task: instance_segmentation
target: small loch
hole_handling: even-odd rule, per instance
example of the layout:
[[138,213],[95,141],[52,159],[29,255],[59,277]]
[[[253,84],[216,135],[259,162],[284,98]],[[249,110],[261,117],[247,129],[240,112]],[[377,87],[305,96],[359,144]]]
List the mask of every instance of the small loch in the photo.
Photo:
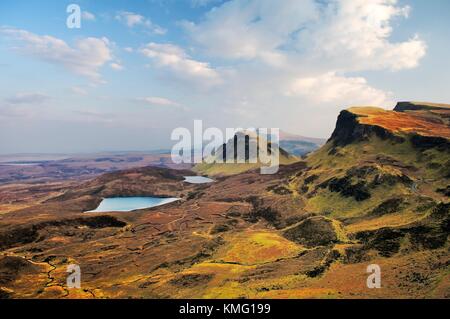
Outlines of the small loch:
[[155,207],[171,203],[179,200],[179,198],[172,198],[150,197],[117,197],[113,198],[104,198],[100,204],[96,209],[91,211],[87,211],[86,213],[114,212],[128,212],[143,209]]
[[185,179],[184,182],[192,184],[203,184],[210,183],[214,182],[214,180],[206,177],[200,176],[184,176]]

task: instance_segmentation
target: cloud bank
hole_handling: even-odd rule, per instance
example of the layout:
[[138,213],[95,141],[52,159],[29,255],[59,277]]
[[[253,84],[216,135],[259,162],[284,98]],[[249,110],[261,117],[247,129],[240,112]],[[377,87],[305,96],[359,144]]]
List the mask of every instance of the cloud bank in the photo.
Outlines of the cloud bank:
[[42,61],[60,66],[75,74],[83,76],[88,78],[94,82],[101,83],[102,81],[100,73],[100,69],[109,62],[114,60],[112,52],[112,44],[106,37],[100,38],[90,37],[77,40],[72,47],[64,41],[55,37],[45,35],[43,36],[32,33],[28,31],[14,28],[0,27],[0,33],[10,38],[14,41],[15,45],[13,49],[26,55],[32,56]]
[[[214,68],[209,65],[203,65],[203,71],[223,80],[213,103],[242,118],[247,115],[248,119],[263,122],[264,120],[259,114],[272,114],[275,119],[279,110],[291,117],[302,114],[297,110],[302,109],[304,116],[321,117],[312,108],[322,109],[327,106],[343,108],[353,104],[389,106],[393,101],[392,93],[372,86],[362,74],[368,71],[381,71],[396,72],[417,67],[426,53],[426,44],[418,35],[412,34],[410,38],[399,41],[392,40],[395,22],[408,18],[411,8],[399,5],[396,0],[334,0],[326,1],[304,0],[249,0],[245,1],[233,0],[211,9],[200,21],[185,21],[179,22],[188,35],[194,50],[211,60],[220,61],[222,68]],[[182,58],[171,58],[182,55],[179,48],[169,57],[160,59],[160,63],[178,65],[178,72],[185,68],[177,64]]]

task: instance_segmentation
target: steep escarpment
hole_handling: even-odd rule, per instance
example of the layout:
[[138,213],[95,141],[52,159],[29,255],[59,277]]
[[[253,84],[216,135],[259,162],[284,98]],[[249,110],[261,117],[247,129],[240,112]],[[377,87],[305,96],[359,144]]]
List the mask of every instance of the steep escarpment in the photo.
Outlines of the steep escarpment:
[[372,107],[351,108],[340,113],[334,132],[326,145],[307,158],[307,169],[298,176],[293,176],[292,180],[299,195],[304,198],[305,210],[343,223],[348,237],[358,244],[348,247],[345,258],[363,260],[377,256],[388,257],[399,256],[403,253],[418,250],[441,249],[447,245],[448,233],[449,199],[447,190],[450,184],[450,151],[449,144],[450,140],[449,127],[447,123],[450,113],[448,106],[432,104],[417,104],[404,102],[398,104],[394,112]]
[[307,197],[310,208],[320,212],[347,218],[369,215],[386,201],[396,199],[408,204],[395,209],[392,213],[410,210],[415,211],[422,201],[430,201],[436,204],[448,200],[445,190],[448,184],[450,157],[450,128],[446,123],[450,113],[450,108],[433,104],[429,107],[403,102],[396,107],[397,111],[388,111],[374,107],[352,108],[341,112],[338,118],[335,130],[325,146],[308,157],[308,171],[297,179],[298,190]]
[[448,142],[450,139],[450,127],[449,123],[450,113],[450,107],[421,105],[405,102],[401,102],[391,111],[373,107],[356,107],[342,111],[338,118],[335,130],[329,140],[336,146],[344,146],[354,142],[367,141],[370,137],[374,135],[384,140],[389,139],[395,142],[400,143],[411,139],[415,146],[423,148],[439,146],[443,149],[450,150]]
[[[302,199],[304,205],[302,212],[313,215],[282,231],[285,237],[308,248],[327,247],[335,258],[319,268],[319,275],[330,279],[343,264],[339,277],[349,265],[373,263],[397,265],[406,259],[417,265],[431,261],[424,257],[433,254],[440,262],[434,261],[436,273],[432,274],[428,269],[418,269],[412,277],[396,275],[404,280],[404,290],[419,285],[433,287],[432,282],[425,279],[433,277],[436,283],[448,267],[449,254],[447,250],[449,233],[450,206],[448,195],[450,180],[450,127],[448,123],[450,109],[447,105],[403,102],[398,104],[393,112],[373,107],[352,108],[342,111],[338,117],[335,130],[326,144],[320,149],[307,157],[305,169],[291,176],[284,187],[289,189],[292,195]],[[439,283],[448,290],[449,281]],[[335,269],[329,266],[334,263]]]
[[419,111],[447,111],[450,109],[450,105],[448,104],[437,103],[417,102],[398,102],[394,109],[394,111],[398,112]]
[[366,141],[373,135],[385,140],[388,139],[395,139],[399,142],[403,141],[401,137],[397,137],[390,131],[380,126],[374,125],[365,125],[360,122],[360,115],[350,110],[344,110],[339,114],[336,127],[329,140],[334,146],[345,146],[352,143]]

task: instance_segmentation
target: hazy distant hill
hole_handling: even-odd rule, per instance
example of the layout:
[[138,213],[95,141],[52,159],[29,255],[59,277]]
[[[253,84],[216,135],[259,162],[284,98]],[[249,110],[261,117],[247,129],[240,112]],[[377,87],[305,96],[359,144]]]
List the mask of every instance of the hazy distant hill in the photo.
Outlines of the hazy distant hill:
[[280,130],[280,134],[279,138],[280,142],[280,146],[289,153],[300,157],[309,153],[316,150],[326,143],[326,139],[318,138],[307,137],[299,135],[288,133]]

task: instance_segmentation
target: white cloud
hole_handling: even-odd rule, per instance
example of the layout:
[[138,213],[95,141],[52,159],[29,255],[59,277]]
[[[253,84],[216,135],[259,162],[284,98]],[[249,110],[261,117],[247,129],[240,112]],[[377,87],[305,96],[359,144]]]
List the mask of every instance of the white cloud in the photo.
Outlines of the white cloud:
[[208,86],[218,84],[220,81],[220,77],[217,71],[210,67],[209,63],[197,61],[193,59],[180,47],[170,44],[149,43],[143,48],[140,51],[143,55],[153,60],[154,64],[158,67],[170,70],[177,78],[192,81],[202,81],[202,83]]
[[263,0],[253,0],[249,1],[229,1],[207,13],[206,18],[197,24],[187,22],[183,23],[194,41],[202,47],[211,55],[232,59],[251,59],[274,54],[276,49],[289,41],[292,33],[304,27],[306,23],[314,19],[317,14],[314,0],[285,0],[281,1]]
[[[48,103],[51,99],[51,97],[45,94],[38,92],[21,92],[11,96],[3,99],[3,101],[0,101],[0,121],[4,120],[8,121],[12,118],[33,119],[40,114],[45,113],[45,111],[48,107]],[[37,109],[36,106],[40,106]]]
[[82,19],[90,21],[95,21],[96,19],[95,15],[93,13],[86,11],[82,11]]
[[1,33],[15,40],[19,45],[13,48],[22,53],[35,57],[40,60],[53,64],[62,66],[71,72],[75,74],[87,77],[93,81],[98,83],[102,82],[99,70],[108,62],[113,60],[111,45],[110,41],[106,37],[100,38],[90,37],[77,40],[73,46],[69,46],[65,41],[48,35],[41,36],[24,30],[2,27],[0,30]]
[[229,59],[253,59],[257,58],[270,64],[277,63],[287,58],[330,59],[333,67],[340,69],[345,67],[353,69],[391,69],[396,70],[415,67],[426,52],[425,43],[416,36],[404,42],[395,43],[388,41],[393,31],[391,24],[392,20],[398,17],[407,17],[410,8],[397,6],[396,0],[332,0],[327,3],[310,0],[287,0],[280,2],[265,0],[238,1],[234,0],[210,11],[198,25],[185,20],[180,24],[188,31],[193,41],[211,55]]
[[116,71],[120,71],[124,69],[123,65],[122,65],[118,63],[110,63],[110,67],[114,70]]
[[50,98],[49,96],[41,93],[32,93],[27,92],[23,93],[18,93],[15,95],[11,97],[5,99],[6,103],[13,105],[20,105],[25,104],[32,105],[41,104],[49,100]]
[[115,122],[116,118],[116,115],[109,113],[100,112],[93,110],[82,110],[78,111],[74,111],[73,114],[77,116],[71,118],[72,121],[80,121],[84,123],[86,122],[95,123],[111,123]]
[[[382,83],[383,76],[397,76],[395,72],[417,67],[426,53],[426,45],[419,35],[411,34],[404,37],[404,30],[393,35],[397,25],[407,18],[411,9],[394,0],[230,0],[222,3],[217,2],[217,6],[194,21],[183,21],[178,23],[188,33],[186,50],[177,45],[151,42],[139,48],[123,48],[125,52],[138,52],[147,58],[154,76],[168,80],[164,89],[165,95],[177,85],[177,96],[183,96],[183,104],[196,105],[188,115],[192,118],[201,118],[217,125],[248,127],[252,126],[279,127],[301,134],[309,134],[326,137],[334,126],[337,112],[350,105],[371,105],[388,106],[396,95],[380,88],[364,77],[366,71],[389,71],[373,77],[377,83]],[[121,63],[113,57],[109,41],[100,38],[95,41],[80,40],[85,46],[75,43],[70,45],[56,38],[39,36],[15,30],[9,34],[19,40],[19,50],[45,61],[63,66],[71,72],[99,80],[102,66],[120,69]],[[126,11],[117,13],[116,19],[129,28],[161,34],[167,32],[142,15]],[[139,108],[145,112],[150,109],[155,122],[167,123],[156,114],[175,109],[171,115],[176,116],[180,104],[170,99],[153,96],[132,101],[155,107]],[[191,0],[195,7],[214,3],[207,0]],[[192,88],[208,88],[208,94],[198,94]],[[92,50],[91,46],[105,47],[105,50]]]
[[170,99],[162,97],[152,96],[150,97],[136,98],[135,101],[154,107],[169,108],[179,111],[188,111],[191,109],[184,105]]
[[5,123],[11,123],[11,118],[26,118],[31,119],[35,117],[37,112],[35,111],[37,110],[30,110],[30,108],[21,106],[4,105],[0,105],[0,121],[6,120],[5,121]]
[[345,77],[339,76],[332,72],[315,77],[297,78],[292,83],[289,89],[287,90],[286,95],[291,96],[298,96],[306,98],[309,101],[316,103],[336,103],[340,105],[385,105],[390,99],[390,94],[386,93],[381,90],[376,89],[368,85],[367,81],[361,77]]
[[398,70],[416,67],[426,51],[426,44],[416,36],[404,42],[395,43],[388,41],[393,31],[391,24],[393,19],[408,16],[410,8],[398,6],[396,0],[334,0],[327,2],[320,2],[312,0],[285,0],[280,2],[265,0],[238,1],[234,0],[210,11],[198,25],[185,20],[180,24],[188,31],[193,41],[211,55],[229,59],[259,59],[269,64],[277,65],[294,62],[298,58],[320,61],[327,58],[331,67],[338,70],[353,70],[386,69]]
[[145,19],[143,16],[130,12],[122,11],[117,14],[116,17],[117,20],[122,21],[129,27],[133,27],[137,25],[141,25],[144,23]]
[[181,106],[180,104],[176,102],[166,98],[158,97],[145,97],[143,98],[138,98],[137,101],[143,102],[150,105],[157,106],[173,106],[177,107]]
[[[215,92],[208,94],[207,103],[221,109],[237,122],[248,121],[254,125],[277,125],[309,128],[314,132],[325,127],[331,128],[339,110],[350,105],[369,105],[390,106],[396,94],[376,87],[360,74],[364,72],[381,70],[398,71],[417,67],[426,53],[426,45],[420,37],[413,34],[408,38],[394,41],[392,35],[398,20],[407,18],[411,8],[398,4],[397,0],[331,0],[327,1],[305,0],[285,0],[281,1],[263,0],[230,0],[212,9],[201,19],[195,22],[185,20],[178,23],[189,35],[192,51],[207,57],[211,61],[220,61],[221,68],[207,67],[215,70],[222,82]],[[320,121],[320,125],[313,125],[315,120]],[[318,133],[324,137],[328,133]],[[309,132],[296,131],[305,134]]]
[[84,96],[88,94],[88,91],[87,90],[83,88],[78,86],[73,86],[75,87],[71,87],[70,90],[73,94],[77,95]]
[[117,13],[115,19],[122,22],[130,28],[134,27],[139,26],[143,27],[147,29],[152,33],[158,35],[163,35],[167,33],[167,30],[158,25],[154,23],[150,20],[139,14],[131,12],[125,11],[121,11]]
[[371,70],[384,69],[399,70],[413,68],[417,66],[420,60],[426,54],[426,44],[417,36],[403,42],[390,42],[389,38],[393,31],[391,23],[393,19],[401,17],[406,18],[411,8],[398,6],[396,0],[335,0],[328,6],[317,23],[303,34],[299,34],[297,47],[305,42],[313,49],[309,53],[323,59],[330,59],[336,66],[352,70]]
[[204,7],[213,4],[219,3],[221,1],[219,0],[190,0],[191,4],[191,6],[195,8],[198,7]]

